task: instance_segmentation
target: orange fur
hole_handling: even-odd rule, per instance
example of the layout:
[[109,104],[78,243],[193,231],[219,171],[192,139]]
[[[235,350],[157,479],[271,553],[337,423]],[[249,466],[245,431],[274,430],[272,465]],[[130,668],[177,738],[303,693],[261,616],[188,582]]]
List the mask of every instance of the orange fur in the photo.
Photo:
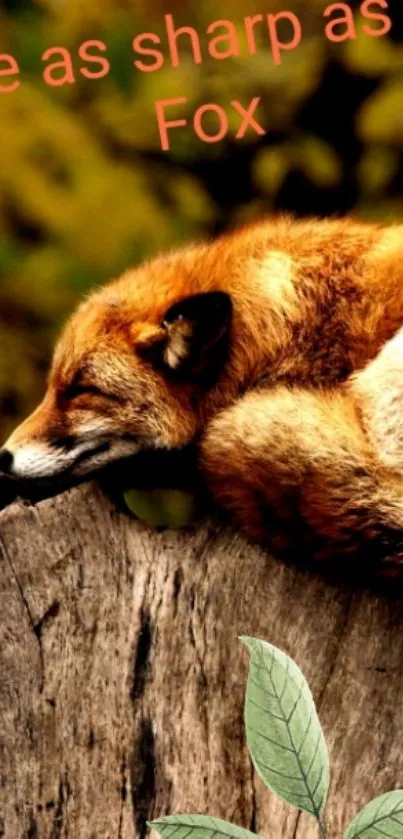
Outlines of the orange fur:
[[[91,295],[70,319],[56,349],[47,392],[41,407],[16,430],[5,446],[31,479],[52,470],[48,446],[55,448],[60,464],[53,472],[71,468],[72,473],[88,475],[100,465],[147,448],[179,448],[197,439],[200,447],[200,468],[216,500],[229,510],[253,539],[268,540],[279,550],[299,547],[319,556],[366,551],[376,560],[403,552],[403,426],[400,421],[403,405],[403,335],[403,227],[382,228],[349,220],[301,221],[281,217],[242,229],[211,243],[194,246],[161,257],[122,276]],[[198,315],[199,296],[209,294],[216,310]],[[84,445],[78,466],[61,450]],[[224,312],[224,297],[232,302],[232,316]],[[88,456],[86,440],[100,443]],[[395,419],[384,424],[390,413]]]

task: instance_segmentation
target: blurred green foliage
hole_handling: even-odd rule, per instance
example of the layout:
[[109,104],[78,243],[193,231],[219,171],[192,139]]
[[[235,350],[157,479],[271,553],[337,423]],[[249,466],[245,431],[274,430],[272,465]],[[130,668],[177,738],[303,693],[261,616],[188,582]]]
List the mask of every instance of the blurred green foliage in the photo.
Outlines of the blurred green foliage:
[[[394,25],[389,37],[371,38],[363,35],[343,45],[326,42],[322,14],[327,3],[317,0],[205,0],[97,0],[6,0],[0,11],[0,52],[14,54],[21,67],[21,87],[16,93],[0,96],[0,429],[2,436],[32,408],[44,389],[46,369],[57,330],[67,313],[90,287],[163,248],[210,235],[266,212],[285,210],[299,214],[332,214],[350,211],[366,219],[403,220],[403,56],[401,3],[391,14]],[[304,40],[298,49],[285,55],[281,67],[274,66],[266,40],[256,54],[223,61],[207,60],[197,67],[183,48],[180,68],[166,65],[156,73],[141,73],[133,66],[132,38],[143,31],[162,31],[163,13],[173,13],[176,25],[193,25],[201,34],[212,20],[225,17],[240,24],[244,15],[292,8],[303,22]],[[171,152],[161,152],[154,107],[155,100],[186,95],[188,120],[197,106],[211,100],[227,108],[231,97],[248,104],[252,97],[261,96],[259,118],[268,132],[261,139],[249,131],[242,142],[234,140],[239,123],[236,118],[229,137],[216,146],[202,143],[190,129],[173,132]],[[87,38],[105,41],[112,70],[102,81],[86,80],[77,72],[75,84],[52,89],[43,82],[41,54],[50,46],[61,45],[71,50],[78,71],[77,48]]]

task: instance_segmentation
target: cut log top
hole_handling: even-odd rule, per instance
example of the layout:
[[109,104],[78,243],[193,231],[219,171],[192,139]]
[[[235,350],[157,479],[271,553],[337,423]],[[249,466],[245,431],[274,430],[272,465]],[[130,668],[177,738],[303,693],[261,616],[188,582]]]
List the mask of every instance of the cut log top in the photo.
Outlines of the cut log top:
[[285,566],[223,526],[207,522],[192,532],[157,534],[118,512],[97,488],[86,486],[31,508],[17,503],[0,515],[1,652],[0,656],[0,835],[10,839],[143,839],[146,819],[175,812],[199,812],[219,816],[275,839],[317,839],[317,824],[274,797],[253,771],[245,743],[242,717],[248,654],[236,638],[242,634],[261,637],[284,649],[300,665],[312,688],[329,747],[332,777],[328,813],[329,837],[339,837],[358,810],[373,796],[403,785],[402,737],[403,733],[403,611],[400,601],[326,582],[317,575]]

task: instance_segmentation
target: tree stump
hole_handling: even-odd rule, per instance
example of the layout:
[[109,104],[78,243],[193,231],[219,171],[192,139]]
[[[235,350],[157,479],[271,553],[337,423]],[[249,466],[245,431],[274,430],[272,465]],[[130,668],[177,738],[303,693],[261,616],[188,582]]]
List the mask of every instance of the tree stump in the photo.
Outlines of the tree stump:
[[193,531],[155,533],[119,512],[99,490],[88,485],[32,507],[16,503],[0,515],[1,650],[0,655],[0,836],[16,839],[144,839],[147,819],[178,812],[198,812],[219,816],[275,839],[317,839],[316,822],[274,798],[253,770],[244,738],[243,707],[248,660],[237,635],[256,635],[282,648],[296,660],[310,682],[329,747],[332,779],[327,818],[330,837],[338,838],[355,814],[370,798],[403,784],[402,734],[403,730],[403,613],[401,604],[378,594],[324,581],[319,575],[287,566],[245,542],[236,532],[208,521]]

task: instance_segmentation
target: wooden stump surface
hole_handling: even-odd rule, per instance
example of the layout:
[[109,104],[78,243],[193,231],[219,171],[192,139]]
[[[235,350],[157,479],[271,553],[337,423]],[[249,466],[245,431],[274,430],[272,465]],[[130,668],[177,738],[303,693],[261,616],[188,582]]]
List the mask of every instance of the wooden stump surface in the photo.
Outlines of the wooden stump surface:
[[341,837],[349,821],[371,797],[403,785],[403,610],[399,601],[323,580],[320,576],[289,567],[246,543],[237,533],[208,521],[192,532],[153,532],[117,511],[98,489],[88,485],[33,507],[15,504],[0,515],[1,642],[0,647],[0,837],[14,839],[144,839],[147,819],[175,812],[201,812],[225,818],[274,839],[317,839],[317,824],[272,796],[252,769],[244,738],[243,708],[248,655],[236,636],[254,634],[282,648],[296,660],[310,682],[329,747],[332,777],[327,819],[330,839]]

